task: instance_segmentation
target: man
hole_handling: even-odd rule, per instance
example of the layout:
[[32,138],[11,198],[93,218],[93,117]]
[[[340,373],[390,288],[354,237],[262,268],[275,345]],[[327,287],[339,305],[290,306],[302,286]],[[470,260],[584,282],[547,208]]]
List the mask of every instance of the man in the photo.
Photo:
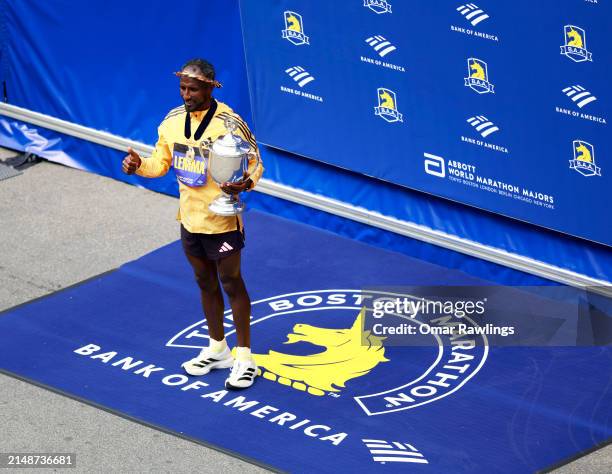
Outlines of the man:
[[[172,164],[179,181],[180,207],[177,219],[181,222],[181,238],[184,251],[193,269],[201,294],[201,300],[209,331],[209,347],[202,350],[198,356],[184,363],[183,368],[189,375],[203,375],[214,369],[233,368],[225,383],[227,389],[239,389],[251,386],[257,374],[257,367],[250,353],[250,319],[251,303],[241,275],[241,250],[244,246],[244,236],[241,216],[223,217],[210,212],[208,205],[221,191],[209,175],[207,155],[202,157],[198,145],[203,141],[213,141],[227,132],[224,121],[232,117],[238,124],[236,131],[258,152],[255,139],[242,119],[227,106],[212,97],[213,88],[222,86],[215,78],[214,67],[205,60],[195,59],[186,63],[176,75],[180,77],[180,93],[185,105],[171,110],[158,128],[159,138],[152,156],[144,160],[130,148],[123,162],[123,172],[152,178],[165,175]],[[234,359],[225,339],[223,322],[224,306],[221,285],[228,297],[232,311],[238,342]],[[253,161],[249,165],[250,178],[236,183],[224,183],[221,187],[225,193],[236,194],[253,188],[264,170]]]

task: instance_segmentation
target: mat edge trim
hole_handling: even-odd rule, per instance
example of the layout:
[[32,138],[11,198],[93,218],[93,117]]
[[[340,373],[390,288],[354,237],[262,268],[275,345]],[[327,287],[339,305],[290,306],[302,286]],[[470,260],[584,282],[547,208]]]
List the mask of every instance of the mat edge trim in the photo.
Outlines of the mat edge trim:
[[552,472],[555,470],[565,466],[586,456],[595,452],[612,444],[612,437],[586,450],[579,452],[574,455],[560,461],[542,470],[536,471],[536,474],[547,474]]

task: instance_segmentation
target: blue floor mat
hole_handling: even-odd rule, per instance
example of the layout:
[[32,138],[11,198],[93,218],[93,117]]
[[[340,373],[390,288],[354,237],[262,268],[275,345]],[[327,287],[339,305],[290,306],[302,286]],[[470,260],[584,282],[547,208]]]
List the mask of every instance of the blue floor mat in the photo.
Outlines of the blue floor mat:
[[[0,367],[3,372],[40,384],[128,417],[223,450],[256,463],[291,472],[396,472],[409,468],[416,472],[534,472],[605,443],[612,435],[612,350],[606,346],[558,347],[376,346],[353,345],[359,324],[361,289],[368,286],[435,285],[476,285],[486,283],[459,272],[339,237],[327,232],[253,211],[246,216],[247,246],[243,253],[243,272],[253,303],[252,342],[263,372],[253,387],[243,392],[224,391],[225,369],[199,378],[185,376],[179,366],[208,342],[197,290],[178,241],[107,274],[3,313],[0,319]],[[231,346],[236,342],[229,316],[226,329]],[[349,365],[338,355],[351,354]]]

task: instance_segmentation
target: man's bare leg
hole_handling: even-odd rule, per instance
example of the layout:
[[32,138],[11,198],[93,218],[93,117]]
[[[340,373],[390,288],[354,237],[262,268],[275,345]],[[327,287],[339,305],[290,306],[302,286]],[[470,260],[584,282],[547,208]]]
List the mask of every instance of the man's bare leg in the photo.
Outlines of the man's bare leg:
[[234,324],[236,328],[238,347],[250,347],[250,324],[251,302],[241,275],[241,253],[237,252],[229,256],[218,260],[217,267],[220,280],[224,290],[228,297],[232,309]]
[[250,387],[254,382],[258,372],[258,368],[252,356],[250,348],[250,319],[251,303],[240,270],[240,262],[241,258],[240,251],[221,259],[217,263],[219,278],[225,292],[228,296],[232,310],[234,323],[237,335],[237,346],[235,352],[235,360],[230,374],[225,383],[226,389],[242,389]]
[[198,356],[185,362],[182,366],[189,375],[198,376],[205,375],[213,369],[221,369],[233,367],[234,360],[225,340],[223,321],[224,308],[223,299],[219,282],[216,262],[202,257],[187,256],[188,260],[193,268],[197,283],[200,289],[202,306],[209,330],[209,346],[203,349]]
[[221,341],[224,337],[224,328],[223,323],[224,303],[218,278],[216,262],[202,257],[195,257],[187,254],[187,258],[191,265],[194,271],[196,281],[200,290],[202,307],[204,312],[209,330],[209,336],[216,341]]

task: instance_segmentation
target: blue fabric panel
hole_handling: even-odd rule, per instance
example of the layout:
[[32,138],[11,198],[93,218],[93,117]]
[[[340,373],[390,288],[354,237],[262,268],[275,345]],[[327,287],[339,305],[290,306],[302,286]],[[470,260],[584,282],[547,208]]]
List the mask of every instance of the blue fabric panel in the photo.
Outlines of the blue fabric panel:
[[[537,227],[515,220],[511,220],[492,213],[471,208],[427,194],[411,190],[370,178],[357,173],[313,161],[306,158],[264,146],[262,147],[266,168],[266,177],[275,181],[312,192],[405,221],[412,222],[513,253],[525,256],[573,271],[606,281],[612,281],[612,252],[608,247]],[[402,251],[401,237],[385,236],[386,232],[377,231],[368,226],[361,233],[354,230],[362,226],[347,223],[333,224],[329,215],[330,228],[374,244],[388,245],[393,249]],[[284,204],[272,201],[264,208],[271,212],[282,212]],[[295,220],[302,220],[304,212],[288,210],[288,217],[294,212],[301,216]],[[496,279],[491,274],[485,278]],[[411,239],[403,239],[406,243]]]
[[[5,313],[0,318],[0,369],[146,422],[289,472],[406,472],[407,466],[417,472],[535,472],[604,442],[611,437],[610,347],[476,348],[452,351],[470,357],[452,392],[440,385],[414,405],[388,403],[375,413],[364,408],[380,400],[379,393],[402,384],[429,383],[428,367],[434,367],[449,354],[435,345],[420,347],[384,347],[385,360],[324,395],[313,394],[298,386],[261,377],[245,392],[223,392],[226,369],[196,379],[181,374],[180,364],[208,343],[196,285],[179,243],[172,243],[112,273]],[[247,244],[243,257],[243,273],[253,301],[252,341],[254,353],[266,355],[269,350],[301,357],[334,350],[332,341],[344,337],[360,309],[353,290],[372,285],[488,285],[461,272],[426,263],[262,213],[251,212],[246,216]],[[388,444],[391,460],[377,461],[374,445]],[[271,420],[284,412],[292,422],[280,424]],[[428,463],[409,464],[397,461],[408,456]],[[230,345],[236,345],[230,323],[226,332]],[[74,352],[93,343],[91,354]],[[332,374],[344,374],[345,367],[339,363]],[[325,436],[347,434],[334,440]],[[529,294],[521,295],[528,307]],[[149,371],[136,372],[150,363]],[[132,292],[121,291],[129,283]]]
[[[566,236],[535,229],[534,227],[430,196],[377,182],[357,174],[322,165],[315,165],[312,161],[263,146],[261,150],[266,169],[266,178],[324,195],[331,195],[346,202],[369,209],[377,209],[384,214],[409,221],[543,261],[599,279],[612,281],[612,255],[606,248]],[[504,284],[525,285],[545,280],[520,272],[362,224],[258,193],[244,193],[244,199],[250,206],[298,221],[310,223],[348,237],[433,262],[464,270],[474,275]],[[120,168],[123,153],[68,136],[0,116],[0,145],[17,150],[25,150],[64,165],[82,169],[167,194],[178,196],[178,187],[173,171],[158,180],[124,175]]]
[[[97,0],[74,10],[71,2],[56,0],[40,5],[32,1],[1,0],[0,5],[1,76],[7,78],[9,102],[18,105],[152,144],[156,138],[155,129],[167,110],[179,102],[175,76],[170,75],[186,57],[202,55],[212,60],[225,87],[215,93],[248,119],[249,111],[237,1],[212,1],[203,6],[196,2],[180,1],[172,11],[165,11],[163,2],[131,2],[127,5],[105,2],[103,9]],[[520,223],[363,176],[363,169],[352,172],[267,148],[263,152],[266,165],[266,177],[359,206],[543,261],[603,280],[611,280],[612,257],[608,248]],[[32,151],[48,159],[176,196],[177,187],[172,173],[163,179],[149,180],[122,175],[118,166],[123,154],[26,124],[1,118],[0,139],[4,146]],[[303,209],[297,214],[311,214],[322,225],[378,245],[392,245],[398,250],[432,247],[367,227],[363,227],[320,213]],[[268,200],[265,209],[291,215],[297,207],[275,200]],[[251,87],[253,103],[258,101],[259,88]],[[127,30],[130,38],[130,48],[124,48]],[[584,5],[593,9],[603,7]]]
[[178,185],[174,174],[172,170],[164,177],[152,180],[133,175],[129,176],[122,172],[121,165],[125,153],[86,141],[8,118],[0,116],[0,146],[33,153],[44,158],[64,165],[98,174],[167,194],[178,196]]
[[9,66],[9,63],[7,59],[7,48],[9,40],[8,35],[8,27],[6,23],[6,0],[0,0],[0,84],[3,88],[1,93],[4,100],[4,82],[6,79]]
[[[462,5],[449,2],[415,1],[241,0],[241,12],[254,117],[260,142],[377,178],[548,228],[608,245],[612,245],[612,215],[606,210],[612,176],[607,170],[607,150],[612,147],[608,130],[612,100],[608,93],[612,58],[607,52],[610,3],[567,0],[492,2]],[[583,58],[568,51],[578,41]],[[597,98],[586,104],[573,98]]]
[[263,211],[298,222],[306,222],[310,225],[329,231],[341,236],[366,243],[380,248],[395,251],[421,260],[464,272],[464,273],[500,284],[517,286],[528,285],[557,285],[557,283],[526,273],[434,245],[379,229],[321,211],[316,210],[277,198],[261,194],[251,193],[244,200],[251,208]]
[[98,0],[77,4],[69,0],[56,0],[41,2],[34,0],[4,0],[8,42],[5,49],[10,67],[7,82],[9,103],[76,123],[150,144],[155,144],[157,127],[170,109],[182,104],[178,87],[178,78],[173,75],[189,59],[202,56],[213,64],[224,87],[216,90],[215,97],[229,104],[246,120],[250,120],[250,108],[246,81],[242,39],[237,0],[211,0],[204,2],[189,0],[178,0],[170,4],[162,0],[138,0],[129,2]]

